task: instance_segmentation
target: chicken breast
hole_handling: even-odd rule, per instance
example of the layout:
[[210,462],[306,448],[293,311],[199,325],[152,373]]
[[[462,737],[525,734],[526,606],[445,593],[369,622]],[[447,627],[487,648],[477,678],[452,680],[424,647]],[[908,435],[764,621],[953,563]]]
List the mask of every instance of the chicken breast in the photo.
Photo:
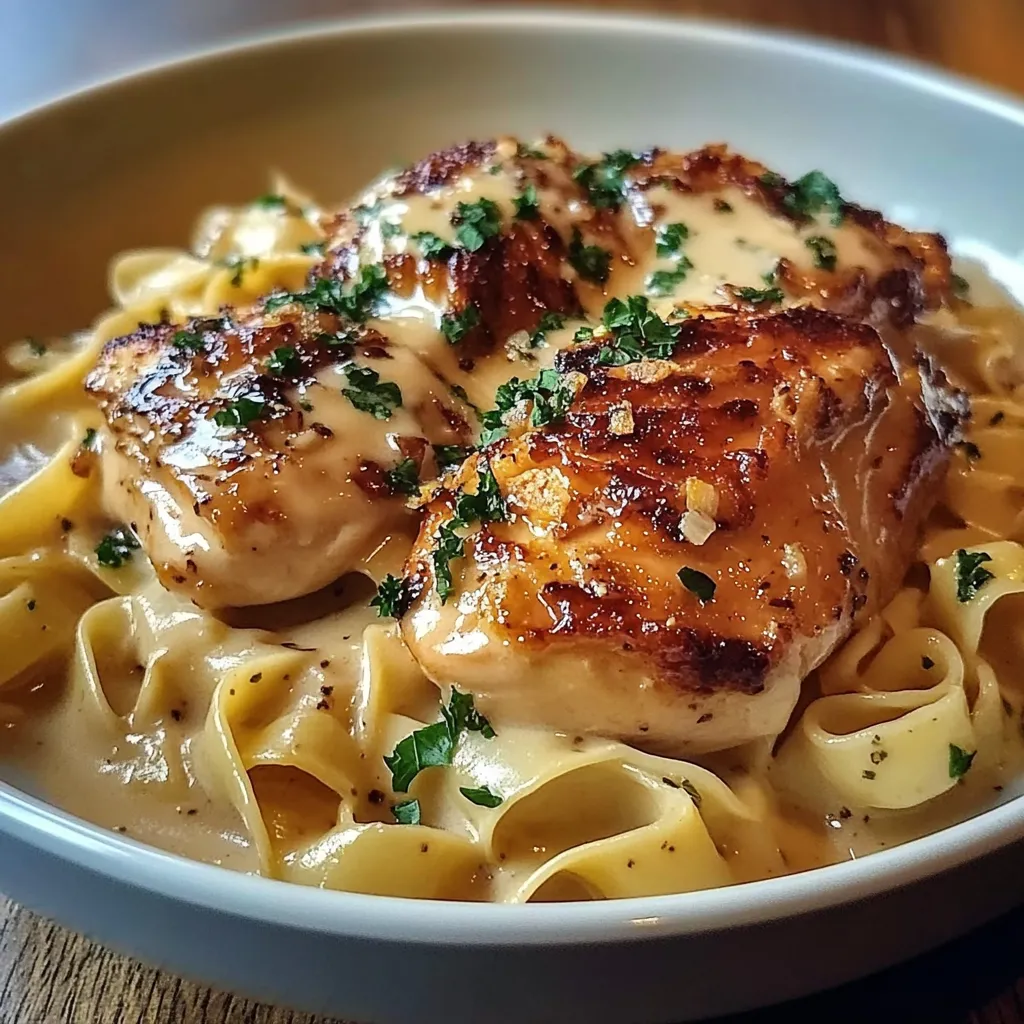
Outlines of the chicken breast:
[[416,528],[405,501],[423,473],[434,474],[434,460],[427,442],[442,445],[468,442],[470,411],[411,351],[393,346],[378,333],[319,310],[307,311],[293,303],[273,312],[192,322],[180,328],[164,323],[146,326],[108,345],[86,384],[106,412],[110,434],[102,447],[105,507],[134,528],[165,586],[209,607],[271,603],[309,593],[358,567],[391,534]]
[[[657,151],[582,157],[552,137],[532,146],[507,138],[452,147],[375,183],[355,205],[324,217],[328,241],[303,293],[270,295],[250,309],[223,310],[223,318],[185,325],[153,324],[107,345],[87,385],[106,411],[113,442],[103,448],[104,487],[111,514],[134,524],[163,581],[205,606],[258,604],[299,596],[362,564],[387,535],[411,525],[401,496],[388,492],[387,474],[409,457],[428,475],[433,464],[418,461],[429,445],[475,440],[478,412],[490,409],[502,384],[552,368],[557,356],[598,323],[610,296],[644,295],[661,316],[703,309],[764,311],[809,303],[874,323],[892,344],[918,315],[949,300],[950,265],[941,237],[909,233],[841,199],[834,185],[816,171],[793,183],[718,145],[683,156]],[[369,413],[344,396],[362,383],[371,392],[397,387],[403,399],[384,415],[380,402]],[[296,351],[286,370],[271,368],[276,351]]]
[[888,599],[904,574],[965,408],[926,362],[900,368],[872,327],[813,309],[662,321],[642,299],[611,303],[595,343],[560,354],[557,372],[504,393],[502,436],[448,476],[430,503],[402,585],[404,639],[430,679],[472,692],[480,709],[498,721],[618,737],[651,749],[679,753],[716,750],[782,731],[795,705],[801,680],[848,634],[855,620]]

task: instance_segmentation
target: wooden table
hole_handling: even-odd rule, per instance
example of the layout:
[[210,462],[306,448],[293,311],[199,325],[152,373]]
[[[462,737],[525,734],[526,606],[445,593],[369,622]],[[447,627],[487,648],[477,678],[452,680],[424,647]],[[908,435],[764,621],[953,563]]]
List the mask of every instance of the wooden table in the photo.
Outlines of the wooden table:
[[[116,954],[0,899],[0,1024],[331,1024],[323,1018],[267,1007],[185,982]],[[686,0],[614,1],[600,4],[742,19],[774,26],[836,36],[929,60],[1005,88],[1024,93],[1024,0]],[[794,1004],[731,1019],[731,1024],[779,1024],[797,1021],[906,1022],[994,1024],[1024,1024],[1024,913],[1023,909],[966,938],[918,960],[859,983]],[[177,6],[174,43],[207,41],[235,30],[270,25],[298,12],[320,17],[330,13],[367,12],[373,0],[314,0],[287,5],[265,0],[225,0],[207,5],[204,0],[182,0]],[[113,29],[121,55],[158,54],[156,35],[165,40],[156,6],[140,4]],[[104,0],[60,6],[64,34],[77,28],[83,39],[94,26],[109,34],[112,16],[119,19],[124,5]],[[7,17],[24,17],[31,6],[45,13],[45,0],[13,9],[17,0],[0,0],[0,23]],[[392,0],[388,9],[421,6],[414,0]],[[86,62],[79,73],[94,75],[108,69]],[[842,943],[842,936],[828,936],[824,940]]]

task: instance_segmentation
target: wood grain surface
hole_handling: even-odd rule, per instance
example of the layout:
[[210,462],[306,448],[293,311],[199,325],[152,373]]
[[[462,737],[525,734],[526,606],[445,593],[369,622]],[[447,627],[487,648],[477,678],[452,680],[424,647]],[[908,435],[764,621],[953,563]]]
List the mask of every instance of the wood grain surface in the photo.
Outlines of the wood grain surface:
[[[300,1013],[268,1007],[183,981],[125,958],[0,899],[0,1024],[338,1024]],[[129,4],[114,0],[78,0],[57,5],[48,0],[0,0],[0,25],[7,43],[0,42],[0,94],[0,109],[27,82],[42,95],[130,64],[165,52],[305,16],[383,12],[372,0],[311,0],[282,4],[273,0],[182,0],[175,4]],[[667,0],[639,3],[621,0],[589,6],[683,13],[735,19],[840,38],[885,48],[932,62],[1012,91],[1024,92],[1024,0]],[[950,1022],[957,1024],[1024,1024],[1024,909],[927,956],[864,981],[796,1003],[730,1019],[729,1024],[779,1024],[797,1021]],[[415,0],[390,0],[387,11],[424,6]],[[4,60],[4,45],[21,55],[20,71]],[[60,55],[62,79],[46,65]],[[823,936],[823,941],[842,942],[842,936]]]

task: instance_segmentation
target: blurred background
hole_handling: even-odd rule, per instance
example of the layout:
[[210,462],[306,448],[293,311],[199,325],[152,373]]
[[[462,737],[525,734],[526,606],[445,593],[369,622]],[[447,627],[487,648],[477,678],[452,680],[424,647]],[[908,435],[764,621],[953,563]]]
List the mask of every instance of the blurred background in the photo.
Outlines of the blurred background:
[[[303,22],[344,17],[386,17],[412,11],[471,6],[476,9],[511,5],[480,0],[471,5],[440,0],[0,0],[0,117],[89,82],[193,50]],[[796,29],[886,48],[933,61],[999,86],[1024,93],[1024,61],[1020,60],[1024,36],[1024,0],[631,0],[558,0],[545,6],[689,14],[743,21],[785,29]]]

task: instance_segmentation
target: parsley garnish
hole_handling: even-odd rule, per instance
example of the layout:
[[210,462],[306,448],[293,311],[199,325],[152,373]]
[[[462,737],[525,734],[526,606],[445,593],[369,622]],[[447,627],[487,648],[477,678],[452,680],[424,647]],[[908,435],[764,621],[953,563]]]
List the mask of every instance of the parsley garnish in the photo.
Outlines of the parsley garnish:
[[182,330],[177,330],[172,337],[172,343],[174,347],[180,350],[196,353],[204,349],[204,340],[202,335],[197,332]]
[[571,265],[583,279],[599,284],[603,284],[607,281],[610,274],[611,252],[597,245],[583,245],[582,236],[578,228],[574,228],[572,238],[568,250],[568,258]]
[[515,210],[515,218],[523,220],[534,220],[538,218],[539,214],[538,198],[535,185],[531,182],[526,187],[521,195],[514,197],[513,202]]
[[300,372],[301,366],[297,350],[291,346],[283,346],[275,349],[268,360],[267,369],[270,374],[277,377],[294,376]]
[[953,292],[956,297],[963,299],[968,296],[970,288],[969,282],[962,276],[954,272],[951,276],[951,283]]
[[686,278],[688,270],[692,268],[692,262],[683,255],[678,260],[674,269],[670,270],[658,270],[649,275],[645,283],[648,294],[658,297],[662,297],[672,294],[680,283]]
[[465,249],[471,252],[478,251],[488,239],[499,234],[501,227],[501,214],[496,202],[483,198],[474,203],[458,203],[451,219],[456,228],[456,238]]
[[304,254],[316,256],[323,256],[326,244],[327,243],[322,240],[303,243],[299,246],[299,250]]
[[116,569],[132,558],[133,551],[140,547],[140,543],[131,530],[124,526],[118,526],[111,530],[100,542],[95,549],[95,553],[100,564],[106,567]]
[[246,427],[252,423],[263,418],[267,408],[267,403],[261,398],[241,397],[232,402],[223,409],[216,412],[213,418],[215,423],[220,427],[239,428]]
[[395,493],[410,495],[417,493],[419,486],[418,466],[413,458],[405,458],[395,467],[385,472],[385,480],[390,489]]
[[785,184],[785,179],[779,174],[773,171],[767,171],[760,176],[759,181],[766,186],[772,188],[780,187]]
[[702,572],[685,565],[678,571],[677,575],[681,583],[700,600],[702,604],[713,601],[716,589],[716,584],[711,578]]
[[494,808],[498,806],[503,802],[503,798],[491,792],[487,786],[476,788],[460,787],[459,792],[473,804],[489,808]]
[[448,343],[452,345],[458,344],[474,328],[479,325],[480,321],[479,311],[475,304],[470,303],[460,312],[453,312],[444,314],[441,319],[440,328]]
[[401,223],[386,221],[381,221],[379,227],[382,239],[387,240],[395,237],[401,234],[403,229]]
[[252,206],[264,209],[282,209],[286,207],[287,201],[283,195],[277,194],[267,194],[257,198],[252,202]]
[[587,326],[582,326],[574,332],[573,341],[575,344],[588,343],[594,340],[594,328]]
[[392,806],[392,810],[396,823],[406,825],[418,825],[421,821],[421,811],[419,801],[415,799],[410,800],[398,803]]
[[567,318],[564,314],[553,311],[546,311],[541,317],[535,329],[530,335],[530,348],[536,348],[542,345],[546,340],[547,331],[561,329],[564,325]]
[[377,594],[370,602],[370,606],[377,608],[379,617],[401,618],[411,605],[411,595],[405,579],[387,574],[378,586]]
[[395,409],[402,406],[403,400],[399,386],[392,382],[381,382],[379,373],[371,368],[350,364],[344,370],[350,386],[342,389],[342,393],[358,410],[372,414],[378,420],[386,420],[390,418]]
[[831,271],[835,269],[837,260],[837,252],[835,244],[828,238],[820,235],[807,238],[804,244],[813,252],[815,266],[821,269]]
[[455,532],[456,527],[464,525],[456,519],[441,526],[438,532],[436,545],[432,552],[432,560],[436,589],[442,604],[446,602],[454,586],[450,562],[465,555],[464,539]]
[[992,561],[991,556],[985,552],[968,552],[964,549],[959,549],[956,553],[955,575],[957,600],[961,603],[968,603],[986,583],[996,577],[992,572],[983,567],[982,563]]
[[268,313],[295,302],[311,309],[318,309],[361,322],[372,316],[388,288],[387,273],[382,265],[367,265],[362,268],[359,281],[353,282],[347,294],[343,289],[342,282],[336,279],[319,278],[306,292],[273,294],[265,300],[264,307]]
[[739,300],[755,305],[781,303],[784,299],[784,293],[777,285],[777,269],[763,275],[766,287],[762,289],[758,289],[751,287],[733,287],[733,293]]
[[428,231],[420,231],[411,236],[418,246],[423,257],[428,260],[438,262],[446,260],[453,251],[453,246],[435,233]]
[[612,340],[601,347],[598,356],[598,362],[603,365],[616,366],[638,361],[644,358],[667,359],[671,357],[681,328],[678,324],[670,325],[649,309],[648,298],[634,294],[623,301],[617,298],[611,299],[604,308],[603,323],[612,333]]
[[536,148],[520,143],[517,147],[517,157],[522,158],[543,159],[547,159],[547,155],[543,152]]
[[968,752],[954,744],[949,744],[949,778],[957,780],[961,779],[971,767],[977,752]]
[[46,346],[37,339],[31,337],[26,339],[26,342],[33,355],[37,357],[41,357],[46,354],[47,350]]
[[81,442],[82,447],[90,450],[94,450],[97,433],[96,428],[87,428],[87,429]]
[[634,153],[624,150],[617,150],[603,155],[603,159],[599,162],[579,165],[573,173],[574,179],[586,190],[593,205],[598,208],[618,209],[624,197],[626,184],[624,178],[624,171],[640,162],[640,158]]
[[453,465],[461,464],[475,450],[472,446],[450,445],[433,445],[434,454],[439,469],[443,470]]
[[843,200],[835,183],[819,170],[813,170],[805,175],[789,186],[782,200],[783,207],[791,213],[808,218],[823,209],[830,211],[832,224],[837,226],[843,222]]
[[660,226],[656,234],[656,253],[658,257],[666,258],[675,256],[680,252],[683,242],[689,238],[689,230],[685,224],[678,222]]
[[495,734],[488,721],[475,710],[472,694],[463,694],[453,688],[448,707],[441,708],[442,720],[417,730],[397,744],[392,755],[383,758],[392,775],[392,786],[395,792],[405,793],[417,775],[427,767],[450,765],[457,741],[464,731],[479,731],[487,739],[493,738]]
[[255,271],[259,266],[259,259],[255,257],[247,257],[240,255],[232,255],[218,261],[220,265],[232,271],[230,282],[233,288],[240,288],[245,274],[248,270]]
[[565,379],[556,369],[545,369],[534,378],[522,381],[514,377],[497,389],[494,409],[484,413],[482,420],[483,430],[480,443],[486,444],[505,435],[504,415],[523,401],[532,401],[533,405],[529,421],[531,426],[543,426],[562,420],[575,397],[574,390],[566,386]]

